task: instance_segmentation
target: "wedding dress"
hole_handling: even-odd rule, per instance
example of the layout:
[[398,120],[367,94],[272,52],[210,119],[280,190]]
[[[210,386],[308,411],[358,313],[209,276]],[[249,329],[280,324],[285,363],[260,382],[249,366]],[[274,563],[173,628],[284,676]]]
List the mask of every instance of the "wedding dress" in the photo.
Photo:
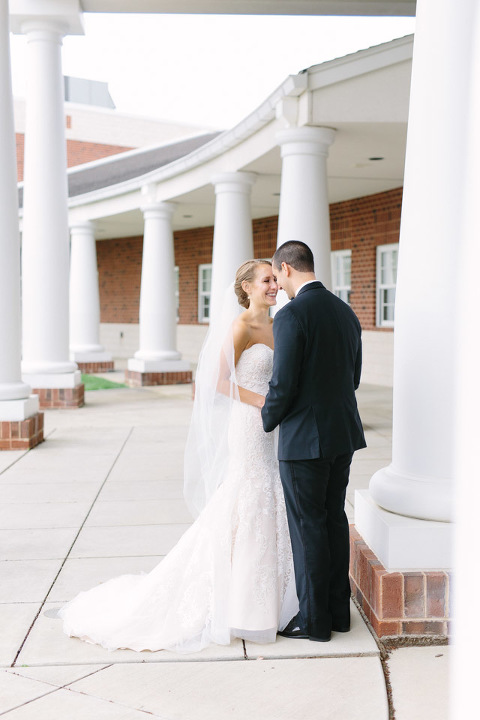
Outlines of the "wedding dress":
[[[292,555],[283,494],[276,456],[276,433],[264,433],[259,409],[234,400],[228,430],[228,466],[223,480],[197,519],[167,556],[149,574],[120,576],[80,594],[59,611],[66,633],[109,649],[128,648],[136,651],[169,649],[178,652],[195,652],[212,643],[227,645],[235,637],[262,643],[275,641],[277,630],[282,629],[298,611]],[[236,366],[236,382],[243,387],[265,395],[272,370],[273,352],[266,344],[255,344],[243,352]]]

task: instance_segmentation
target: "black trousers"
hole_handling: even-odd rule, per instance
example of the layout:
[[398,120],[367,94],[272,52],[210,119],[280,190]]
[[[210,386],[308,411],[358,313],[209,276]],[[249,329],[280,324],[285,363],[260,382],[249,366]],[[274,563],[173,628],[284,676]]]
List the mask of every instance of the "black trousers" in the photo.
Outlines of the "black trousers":
[[280,474],[283,487],[292,546],[297,591],[301,615],[306,632],[313,637],[327,637],[333,628],[348,628],[350,623],[349,546],[349,527],[344,507],[352,454],[348,454],[329,459],[318,459],[298,461],[280,461]]

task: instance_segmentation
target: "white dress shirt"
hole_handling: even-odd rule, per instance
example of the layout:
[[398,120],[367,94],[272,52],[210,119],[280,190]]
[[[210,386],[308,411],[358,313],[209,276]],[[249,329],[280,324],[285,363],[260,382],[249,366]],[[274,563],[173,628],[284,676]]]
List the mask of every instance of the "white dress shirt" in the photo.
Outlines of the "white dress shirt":
[[314,282],[318,282],[316,279],[314,280],[312,280],[304,282],[302,285],[300,285],[296,291],[295,296],[296,297],[301,289],[307,285]]

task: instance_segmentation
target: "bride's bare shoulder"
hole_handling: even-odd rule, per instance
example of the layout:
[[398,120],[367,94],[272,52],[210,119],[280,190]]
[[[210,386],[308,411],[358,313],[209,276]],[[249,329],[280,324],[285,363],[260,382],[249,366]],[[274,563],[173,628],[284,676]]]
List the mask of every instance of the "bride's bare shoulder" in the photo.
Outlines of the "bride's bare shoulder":
[[240,316],[233,321],[232,329],[233,341],[235,352],[235,358],[237,362],[243,350],[249,345],[251,338],[251,328],[249,323],[245,321],[244,317]]

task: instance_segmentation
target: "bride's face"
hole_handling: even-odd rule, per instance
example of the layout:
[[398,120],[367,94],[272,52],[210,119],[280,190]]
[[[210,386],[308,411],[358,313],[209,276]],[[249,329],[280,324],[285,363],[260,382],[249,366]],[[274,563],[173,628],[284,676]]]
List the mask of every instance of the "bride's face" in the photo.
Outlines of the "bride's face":
[[248,284],[246,291],[250,298],[251,305],[265,305],[269,307],[275,305],[278,288],[275,275],[273,273],[272,267],[268,264],[263,265],[259,265],[256,269],[254,280]]

